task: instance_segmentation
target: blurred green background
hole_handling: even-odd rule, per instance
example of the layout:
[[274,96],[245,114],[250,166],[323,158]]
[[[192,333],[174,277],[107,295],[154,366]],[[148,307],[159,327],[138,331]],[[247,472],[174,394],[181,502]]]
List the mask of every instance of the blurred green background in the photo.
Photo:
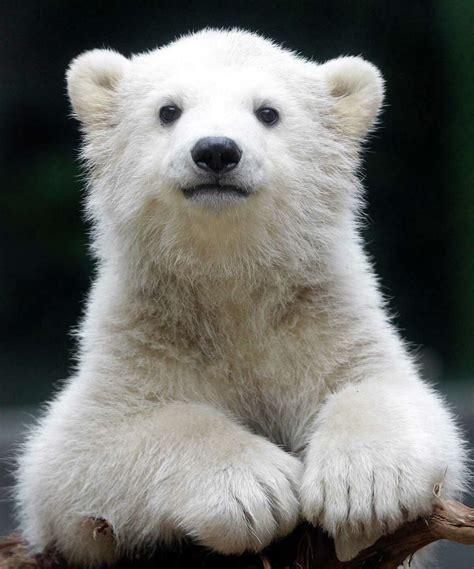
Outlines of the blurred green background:
[[81,219],[81,192],[83,187],[77,160],[79,141],[76,123],[70,118],[65,92],[64,71],[70,60],[82,50],[107,45],[127,54],[155,47],[186,31],[209,26],[239,26],[255,30],[320,61],[343,54],[361,54],[380,67],[386,80],[387,93],[382,125],[367,147],[365,176],[368,198],[366,233],[368,245],[397,321],[408,341],[426,357],[435,374],[444,378],[467,378],[474,375],[474,267],[473,114],[474,2],[465,0],[385,2],[375,1],[216,2],[211,0],[198,2],[1,2],[0,164],[2,178],[0,196],[0,260],[2,277],[0,283],[0,353],[1,401],[5,404],[34,404],[49,396],[54,382],[67,376],[74,344],[68,333],[77,322],[92,274],[92,265],[87,252],[87,228]]
[[238,26],[258,31],[321,62],[342,54],[362,55],[380,67],[386,80],[386,104],[379,129],[366,148],[364,175],[368,201],[365,232],[367,243],[398,326],[419,355],[428,375],[438,381],[454,403],[458,400],[466,429],[472,421],[474,362],[472,343],[474,336],[474,112],[474,4],[473,0],[335,1],[180,1],[66,2],[62,1],[0,1],[0,172],[0,336],[0,412],[19,406],[35,407],[52,394],[56,382],[68,376],[75,345],[69,333],[78,321],[94,270],[87,249],[87,227],[81,217],[82,180],[76,156],[79,143],[77,124],[70,118],[65,91],[64,71],[70,60],[80,52],[95,47],[112,47],[126,54],[154,48],[187,31],[209,26]]

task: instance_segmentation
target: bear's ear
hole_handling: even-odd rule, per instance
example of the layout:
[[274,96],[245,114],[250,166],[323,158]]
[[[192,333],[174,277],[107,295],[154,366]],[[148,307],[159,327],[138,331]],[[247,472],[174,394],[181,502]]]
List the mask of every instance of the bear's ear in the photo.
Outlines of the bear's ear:
[[129,62],[125,57],[114,51],[103,49],[95,49],[82,54],[72,61],[66,73],[68,93],[75,116],[83,125],[88,130],[110,122],[110,110],[113,104],[115,92]]
[[334,109],[343,130],[348,134],[357,138],[363,138],[369,131],[374,124],[383,101],[384,83],[379,70],[372,64],[359,57],[341,57],[327,62],[318,68],[329,90],[330,94],[334,99]]

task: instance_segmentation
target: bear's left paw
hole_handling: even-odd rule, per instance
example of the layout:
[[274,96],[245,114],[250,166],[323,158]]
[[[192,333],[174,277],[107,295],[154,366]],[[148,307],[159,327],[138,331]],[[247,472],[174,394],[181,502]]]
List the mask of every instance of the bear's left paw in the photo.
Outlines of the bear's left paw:
[[327,443],[318,444],[313,440],[308,451],[300,493],[303,516],[310,522],[325,529],[335,539],[338,556],[342,559],[348,559],[386,533],[390,533],[403,523],[429,513],[433,505],[433,485],[440,481],[439,474],[430,464],[423,465],[421,461],[408,460],[406,456],[397,456],[390,448],[365,445],[339,445],[329,448]]

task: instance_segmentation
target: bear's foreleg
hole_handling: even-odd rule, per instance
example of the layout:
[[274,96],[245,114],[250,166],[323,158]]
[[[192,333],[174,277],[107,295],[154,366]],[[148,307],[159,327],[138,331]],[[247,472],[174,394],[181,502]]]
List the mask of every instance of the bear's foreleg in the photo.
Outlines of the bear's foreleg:
[[[297,523],[299,514],[298,491],[302,463],[267,440],[251,433],[223,413],[207,405],[184,403],[170,403],[130,417],[103,414],[109,419],[106,426],[91,428],[91,421],[75,419],[73,428],[56,420],[47,420],[31,438],[20,464],[18,494],[26,536],[38,549],[53,544],[70,559],[78,563],[93,563],[111,561],[120,556],[162,542],[169,542],[186,536],[221,553],[237,554],[247,550],[260,550],[276,537],[290,532]],[[113,530],[114,539],[93,529],[105,519]]]
[[304,517],[315,525],[320,525],[335,539],[338,555],[343,559],[349,558],[383,534],[392,531],[404,522],[429,513],[434,505],[433,486],[443,482],[443,496],[454,497],[462,489],[465,465],[463,444],[451,416],[442,400],[421,381],[414,378],[398,382],[369,380],[348,385],[328,398],[319,412],[306,450],[304,471],[301,489],[301,500]]

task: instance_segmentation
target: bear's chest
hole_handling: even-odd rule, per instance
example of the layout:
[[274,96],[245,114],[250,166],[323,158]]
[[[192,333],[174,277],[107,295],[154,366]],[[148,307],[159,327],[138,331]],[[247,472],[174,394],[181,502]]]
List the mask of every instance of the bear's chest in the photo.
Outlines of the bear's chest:
[[327,376],[315,357],[315,353],[305,349],[304,342],[295,344],[287,339],[283,345],[276,340],[266,351],[256,353],[250,351],[238,354],[229,354],[227,358],[216,360],[203,367],[199,374],[200,391],[206,399],[227,410],[253,431],[266,437],[290,451],[298,452],[304,443],[307,434],[322,401],[328,393]]

